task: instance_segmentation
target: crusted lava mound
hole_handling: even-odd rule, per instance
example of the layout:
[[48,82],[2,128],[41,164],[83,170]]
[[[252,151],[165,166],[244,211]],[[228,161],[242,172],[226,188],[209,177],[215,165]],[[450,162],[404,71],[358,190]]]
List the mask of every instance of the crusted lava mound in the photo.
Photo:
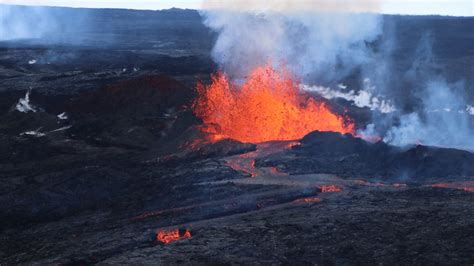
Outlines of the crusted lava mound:
[[188,104],[193,97],[193,91],[171,77],[164,75],[148,75],[109,85],[102,89],[97,91],[89,92],[84,93],[72,106],[70,111],[77,114],[90,114],[127,113],[141,114],[162,113],[166,112],[170,108],[176,109]]
[[256,162],[258,166],[275,167],[282,171],[292,174],[327,173],[342,176],[362,176],[385,179],[408,181],[421,181],[432,178],[439,178],[447,180],[474,176],[474,154],[466,151],[453,149],[431,147],[419,145],[402,148],[389,145],[383,142],[371,143],[347,134],[343,135],[339,133],[315,131],[307,135],[300,141],[301,145],[294,146],[291,150],[281,152]]
[[[62,96],[53,96],[47,97],[33,90],[30,96],[30,104],[35,107],[35,111],[21,112],[16,109],[16,102],[9,101],[10,108],[0,115],[0,137],[2,141],[0,145],[0,162],[26,162],[45,159],[58,155],[74,153],[81,153],[87,146],[116,148],[132,150],[153,150],[156,155],[174,153],[179,150],[182,143],[186,143],[190,138],[199,137],[199,131],[192,126],[199,122],[188,108],[194,96],[194,90],[167,75],[146,75],[140,77],[116,83],[97,89],[66,98]],[[102,151],[98,150],[94,152],[101,155]],[[58,98],[62,99],[58,105]],[[58,117],[62,112],[64,116]]]
[[181,136],[181,132],[197,123],[197,120],[188,108],[194,96],[194,91],[181,83],[165,75],[148,75],[107,86],[100,90],[84,93],[72,103],[69,109],[72,119],[77,121],[71,130],[71,134],[76,138],[85,139],[94,143],[109,146],[124,146],[139,149],[150,149],[162,142],[169,142]]

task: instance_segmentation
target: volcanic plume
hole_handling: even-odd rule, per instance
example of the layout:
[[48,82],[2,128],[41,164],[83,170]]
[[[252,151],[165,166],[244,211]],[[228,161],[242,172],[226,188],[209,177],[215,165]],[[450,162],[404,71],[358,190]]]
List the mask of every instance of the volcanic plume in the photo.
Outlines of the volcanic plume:
[[206,126],[206,131],[222,138],[229,138],[245,142],[252,142],[256,143],[277,140],[292,140],[301,138],[308,133],[316,130],[321,131],[331,131],[343,133],[354,133],[354,124],[346,117],[332,112],[326,103],[317,101],[299,93],[299,85],[288,71],[278,71],[269,66],[255,68],[242,85],[235,82],[231,82],[225,74],[221,73],[212,76],[212,83],[208,86],[199,83],[197,87],[198,96],[194,104],[194,113],[202,119]]

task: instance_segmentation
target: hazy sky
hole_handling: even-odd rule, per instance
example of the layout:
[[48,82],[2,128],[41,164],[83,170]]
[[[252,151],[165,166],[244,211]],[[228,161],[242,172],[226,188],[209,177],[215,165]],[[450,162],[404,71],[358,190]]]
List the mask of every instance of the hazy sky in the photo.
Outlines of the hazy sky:
[[[43,5],[54,6],[87,7],[125,8],[138,9],[162,9],[174,7],[185,8],[199,9],[201,5],[201,0],[66,0],[0,0],[0,3],[9,4]],[[474,16],[474,0],[382,0],[382,5],[381,12],[389,14],[433,14],[463,16]]]

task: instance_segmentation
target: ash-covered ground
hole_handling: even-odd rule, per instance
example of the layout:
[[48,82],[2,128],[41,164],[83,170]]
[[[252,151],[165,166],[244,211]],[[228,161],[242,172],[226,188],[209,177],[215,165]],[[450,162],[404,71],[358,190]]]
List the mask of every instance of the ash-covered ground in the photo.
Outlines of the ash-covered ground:
[[[85,31],[69,31],[59,40],[29,39],[0,42],[0,265],[33,264],[87,265],[92,264],[308,264],[334,265],[373,264],[438,264],[473,265],[474,259],[474,154],[466,150],[416,145],[400,148],[380,142],[372,143],[349,135],[327,132],[312,132],[300,140],[254,144],[225,140],[210,144],[198,143],[206,136],[198,129],[202,122],[190,111],[197,80],[209,82],[209,75],[218,69],[209,55],[216,36],[204,26],[198,13],[190,10],[147,11],[91,10],[69,11],[87,13],[91,26]],[[473,79],[474,49],[472,37],[473,18],[387,16],[387,28],[395,29],[400,45],[394,58],[396,68],[401,72],[410,66],[410,55],[425,32],[432,32],[434,59],[449,80],[465,80],[467,99],[474,100]],[[345,108],[359,125],[368,123],[371,111],[340,100],[329,102],[335,110]],[[171,229],[189,230],[191,237],[167,244],[156,241],[157,231]]]

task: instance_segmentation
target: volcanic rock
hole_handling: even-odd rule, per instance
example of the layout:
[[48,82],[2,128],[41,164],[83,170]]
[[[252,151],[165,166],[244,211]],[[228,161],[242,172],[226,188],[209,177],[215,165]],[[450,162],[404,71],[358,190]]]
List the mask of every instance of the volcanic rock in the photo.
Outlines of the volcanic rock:
[[188,88],[181,83],[170,77],[165,75],[154,75],[152,76],[143,76],[117,83],[109,85],[98,91],[86,92],[79,97],[72,105],[69,111],[73,114],[86,114],[101,115],[115,113],[130,115],[142,115],[146,114],[151,115],[165,115],[166,110],[173,108],[181,108],[193,99],[193,90]]
[[294,146],[291,150],[272,155],[268,158],[256,162],[258,166],[279,167],[283,171],[293,174],[324,173],[346,176],[369,176],[375,178],[395,180],[410,180],[415,182],[434,178],[453,179],[474,176],[474,154],[467,151],[418,145],[410,147],[401,148],[388,145],[383,142],[371,143],[347,134],[343,135],[339,133],[315,131],[305,136],[301,141],[301,145]]
[[[97,144],[109,146],[114,145],[138,149],[149,149],[157,142],[169,136],[177,137],[176,131],[181,131],[196,123],[196,119],[187,110],[193,96],[193,91],[174,79],[164,75],[155,76],[145,76],[107,86],[100,90],[85,93],[72,103],[68,112],[76,122],[70,132],[75,138],[86,139]],[[167,142],[171,141],[168,137]]]
[[[70,13],[86,12],[92,23],[91,29],[72,33],[83,42],[52,43],[42,40],[21,40],[0,42],[0,214],[0,265],[78,265],[101,264],[166,265],[183,264],[287,264],[310,265],[364,264],[411,265],[428,264],[471,265],[473,260],[474,196],[472,192],[472,154],[464,151],[421,146],[398,148],[382,143],[369,143],[349,135],[314,132],[301,139],[299,147],[287,142],[252,145],[231,140],[212,142],[199,130],[200,122],[187,108],[194,96],[193,88],[198,80],[217,70],[210,55],[215,36],[202,24],[199,12],[190,10],[151,11],[67,9]],[[470,36],[473,18],[384,16],[401,40],[393,58],[394,80],[413,63],[410,57],[425,30],[433,32],[436,63],[449,70],[448,80],[466,79],[466,86],[472,86]],[[156,232],[177,228],[188,228],[193,237],[163,245],[156,243]],[[30,100],[38,112],[20,113],[13,108],[31,86]],[[352,106],[349,112],[358,126],[370,120],[368,114]],[[392,92],[409,98],[406,84],[394,82]],[[322,186],[342,188],[337,193],[321,193]],[[233,167],[231,162],[244,163],[244,168]],[[257,171],[256,177],[247,173],[248,169]],[[65,111],[68,119],[57,118]],[[348,107],[342,101],[341,112]],[[469,98],[474,99],[471,88]]]

